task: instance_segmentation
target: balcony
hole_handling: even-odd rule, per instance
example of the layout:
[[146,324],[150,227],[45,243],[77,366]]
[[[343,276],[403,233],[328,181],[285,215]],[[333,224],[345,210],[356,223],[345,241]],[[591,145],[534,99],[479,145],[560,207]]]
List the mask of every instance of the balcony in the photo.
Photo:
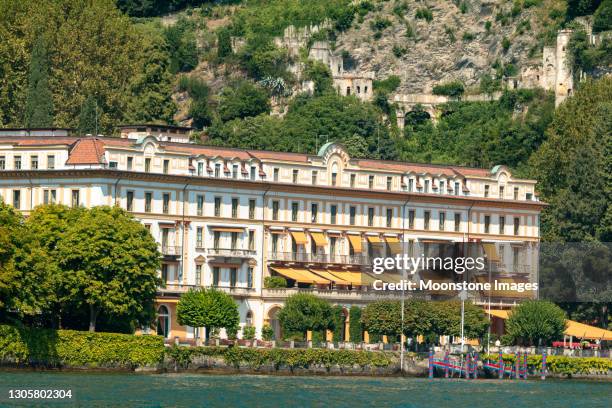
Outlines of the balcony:
[[[188,291],[191,289],[195,289],[204,288],[204,286],[183,284],[178,284],[168,283],[159,287],[156,291],[162,296],[174,295],[179,295]],[[253,288],[240,287],[216,286],[211,287],[219,290],[238,297],[243,297],[248,296],[255,293],[255,289]]]
[[252,250],[224,248],[209,248],[206,253],[211,256],[227,257],[234,258],[248,258],[256,256],[256,251]]
[[[292,295],[299,293],[309,293],[325,299],[334,300],[344,300],[348,301],[365,302],[388,299],[392,299],[396,300],[400,299],[402,295],[401,291],[377,291],[372,289],[368,290],[351,290],[331,289],[309,288],[269,288],[262,290],[262,294],[265,299],[273,299],[282,300]],[[405,298],[411,297],[407,292]]]
[[176,258],[181,256],[182,252],[182,247],[180,246],[160,245],[159,248],[160,251],[165,258]]
[[294,262],[305,263],[331,264],[354,265],[370,265],[371,258],[366,255],[348,255],[326,254],[299,253],[289,252],[270,252],[268,255],[268,261]]

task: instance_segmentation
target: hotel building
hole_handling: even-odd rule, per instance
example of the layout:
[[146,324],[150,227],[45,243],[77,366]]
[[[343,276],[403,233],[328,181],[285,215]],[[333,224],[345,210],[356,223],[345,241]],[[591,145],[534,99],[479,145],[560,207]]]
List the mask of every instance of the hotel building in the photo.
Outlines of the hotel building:
[[[410,250],[428,254],[437,243],[477,243],[487,261],[487,270],[500,274],[508,282],[537,281],[537,244],[539,240],[539,215],[543,205],[534,193],[535,181],[515,178],[504,165],[485,169],[352,158],[339,143],[326,143],[316,155],[223,148],[189,143],[189,128],[151,125],[120,126],[120,137],[73,136],[69,129],[0,129],[0,197],[26,215],[36,206],[52,202],[75,206],[117,205],[129,211],[148,228],[158,243],[164,261],[159,272],[164,284],[158,289],[156,330],[168,338],[193,339],[194,329],[178,325],[175,308],[181,294],[194,287],[216,287],[231,294],[239,305],[240,325],[255,325],[259,338],[263,324],[270,324],[279,335],[280,330],[276,316],[288,295],[300,292],[311,293],[347,308],[380,299],[398,299],[402,292],[372,290],[374,279],[397,283],[399,275],[370,273],[373,255],[395,253],[400,242]],[[524,295],[506,291],[472,292],[469,297],[478,304],[494,303],[497,308],[516,304]],[[454,277],[423,269],[419,274],[437,281],[452,281]],[[278,280],[269,277],[283,276],[287,287],[279,287]]]

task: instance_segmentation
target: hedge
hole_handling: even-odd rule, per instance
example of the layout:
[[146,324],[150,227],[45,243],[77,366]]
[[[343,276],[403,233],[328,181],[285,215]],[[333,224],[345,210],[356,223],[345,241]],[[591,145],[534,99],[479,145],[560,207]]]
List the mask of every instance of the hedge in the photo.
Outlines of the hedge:
[[329,368],[335,366],[348,367],[359,366],[363,368],[368,367],[387,367],[395,361],[391,353],[345,350],[313,349],[269,349],[226,347],[173,347],[167,350],[167,356],[181,367],[186,367],[197,357],[221,357],[227,365],[237,368],[241,365],[247,365],[251,368],[256,369],[266,365],[271,365],[277,369],[281,367],[298,368],[308,368],[312,366],[323,366]]
[[164,353],[163,339],[159,336],[146,335],[140,336],[123,334],[87,332],[80,331],[39,329],[0,325],[0,362],[24,365],[60,367],[65,366],[93,368],[97,367],[130,368],[147,365],[156,365],[162,361]]
[[[612,369],[612,360],[607,358],[587,357],[578,357],[558,356],[552,355],[547,357],[547,370],[552,373],[566,375],[570,376],[576,374],[609,373]],[[541,370],[542,355],[528,355],[527,365],[534,370]],[[515,355],[508,354],[503,354],[502,358],[506,364],[515,364]],[[498,361],[498,354],[482,354],[482,360],[490,360],[496,362]]]

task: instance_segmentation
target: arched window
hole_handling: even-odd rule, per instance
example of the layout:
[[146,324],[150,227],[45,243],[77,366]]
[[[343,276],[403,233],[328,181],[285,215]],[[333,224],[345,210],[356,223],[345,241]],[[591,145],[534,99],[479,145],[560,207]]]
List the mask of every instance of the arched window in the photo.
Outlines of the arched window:
[[158,307],[157,330],[157,334],[162,336],[165,338],[169,338],[170,326],[170,319],[169,312],[167,307],[163,305]]

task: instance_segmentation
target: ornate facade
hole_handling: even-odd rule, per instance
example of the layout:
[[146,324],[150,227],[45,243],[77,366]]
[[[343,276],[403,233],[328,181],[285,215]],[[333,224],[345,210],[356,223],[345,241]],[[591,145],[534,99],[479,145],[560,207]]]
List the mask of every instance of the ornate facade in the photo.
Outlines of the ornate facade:
[[[165,283],[158,291],[159,332],[169,338],[193,338],[194,329],[177,325],[175,307],[182,293],[193,287],[214,286],[233,295],[239,306],[241,325],[255,325],[258,335],[266,322],[279,331],[276,315],[287,296],[302,291],[315,294],[347,308],[383,298],[397,298],[398,293],[372,291],[371,256],[375,245],[404,243],[421,251],[432,243],[480,243],[488,262],[510,279],[534,280],[537,261],[532,250],[539,240],[539,215],[543,205],[535,194],[533,180],[518,179],[504,166],[484,169],[351,158],[340,144],[327,143],[315,155],[222,148],[185,143],[184,128],[135,126],[122,128],[121,137],[78,137],[60,129],[25,132],[11,129],[0,132],[0,197],[27,215],[37,205],[53,202],[69,205],[120,205],[142,222],[158,242],[164,260],[160,275]],[[497,305],[512,304],[521,299],[507,293],[492,294]],[[269,276],[284,276],[288,287],[270,287]],[[484,293],[472,293],[472,300],[485,304]]]

